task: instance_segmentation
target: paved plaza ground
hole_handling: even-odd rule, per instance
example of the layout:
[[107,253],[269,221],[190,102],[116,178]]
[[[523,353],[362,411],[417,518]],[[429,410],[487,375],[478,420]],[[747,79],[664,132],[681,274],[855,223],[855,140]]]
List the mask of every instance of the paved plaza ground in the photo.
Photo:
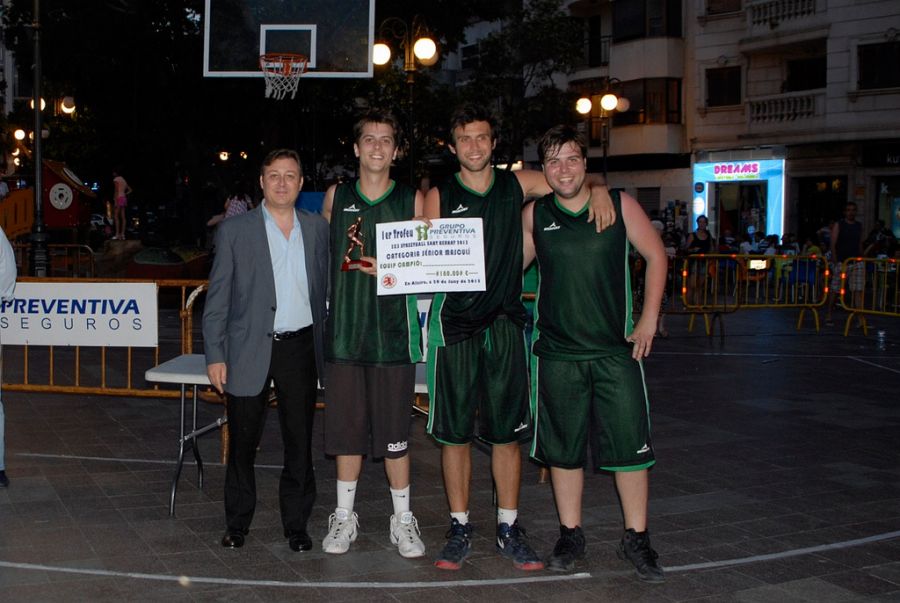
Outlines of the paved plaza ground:
[[[725,317],[726,339],[687,332],[685,317],[669,317],[670,338],[657,341],[646,367],[651,398],[654,445],[659,463],[651,472],[650,530],[669,580],[663,585],[644,585],[613,552],[623,526],[610,475],[590,474],[586,482],[584,524],[589,554],[572,575],[518,571],[493,551],[492,487],[487,455],[475,452],[471,515],[476,529],[473,553],[460,572],[445,572],[431,566],[449,523],[441,481],[439,448],[426,436],[424,416],[413,418],[413,504],[428,551],[423,560],[400,559],[388,540],[390,500],[381,465],[367,462],[356,499],[362,533],[348,555],[323,555],[320,544],[334,502],[335,465],[321,455],[321,416],[317,417],[315,443],[320,496],[309,527],[316,545],[311,553],[291,553],[281,532],[276,493],[280,450],[276,413],[270,413],[258,460],[259,508],[244,549],[222,549],[224,468],[218,464],[219,433],[209,433],[199,442],[206,464],[206,484],[198,490],[194,466],[186,465],[180,484],[175,518],[168,517],[168,493],[179,436],[176,400],[5,392],[8,488],[0,491],[0,601],[429,601],[724,601],[900,601],[900,320],[876,319],[873,324],[887,331],[887,350],[877,350],[875,334],[843,337],[841,324],[818,333],[795,330],[796,312],[746,311]],[[550,486],[539,482],[539,467],[528,461],[524,467],[520,516],[537,551],[549,553],[558,533]],[[221,405],[201,404],[201,422],[210,422],[222,413]]]

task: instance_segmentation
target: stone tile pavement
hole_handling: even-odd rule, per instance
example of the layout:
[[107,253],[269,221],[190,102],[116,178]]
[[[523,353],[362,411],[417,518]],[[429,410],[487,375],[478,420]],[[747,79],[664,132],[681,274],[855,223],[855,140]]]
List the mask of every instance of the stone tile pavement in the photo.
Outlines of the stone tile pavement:
[[[223,468],[218,464],[218,434],[206,434],[199,443],[207,466],[205,487],[197,489],[195,469],[188,463],[182,476],[174,519],[167,516],[168,490],[177,449],[177,402],[170,400],[5,392],[9,489],[0,490],[0,601],[36,601],[422,601],[540,600],[567,601],[900,601],[900,321],[881,319],[874,322],[888,331],[888,350],[876,350],[874,335],[842,337],[838,326],[819,333],[794,330],[795,313],[750,311],[725,317],[726,339],[688,332],[684,317],[669,317],[670,338],[658,341],[646,366],[658,463],[651,473],[650,534],[669,575],[665,585],[643,585],[613,552],[623,527],[611,476],[592,473],[586,482],[584,523],[589,554],[572,575],[519,572],[493,552],[492,486],[487,455],[475,453],[471,511],[476,530],[473,554],[459,573],[433,569],[430,559],[442,545],[447,522],[438,448],[425,434],[424,417],[413,416],[413,504],[429,554],[422,560],[402,560],[388,541],[389,497],[381,465],[367,462],[356,500],[362,534],[347,556],[324,556],[319,545],[334,503],[334,465],[317,452],[319,496],[310,527],[316,545],[311,553],[291,553],[281,533],[276,495],[280,451],[276,413],[270,413],[258,460],[259,508],[244,549],[221,549]],[[536,549],[549,554],[558,531],[549,485],[538,483],[539,468],[529,461],[524,467],[520,516]],[[202,404],[200,420],[205,423],[221,414],[221,405]],[[315,443],[321,451],[320,420]]]

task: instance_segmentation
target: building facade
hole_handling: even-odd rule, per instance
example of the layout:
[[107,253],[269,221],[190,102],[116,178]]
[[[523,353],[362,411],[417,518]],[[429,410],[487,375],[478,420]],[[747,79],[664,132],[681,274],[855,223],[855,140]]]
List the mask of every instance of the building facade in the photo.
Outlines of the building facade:
[[[591,136],[590,169],[600,172],[606,164],[610,182],[635,195],[648,212],[681,201],[691,215],[708,214],[713,234],[759,232],[808,236],[838,217],[846,201],[855,201],[867,230],[880,218],[900,237],[900,4],[895,0],[576,0],[566,3],[570,13],[584,22],[584,63],[568,77],[567,86],[594,101],[584,125]],[[629,100],[627,110],[603,111],[598,100],[609,91]]]

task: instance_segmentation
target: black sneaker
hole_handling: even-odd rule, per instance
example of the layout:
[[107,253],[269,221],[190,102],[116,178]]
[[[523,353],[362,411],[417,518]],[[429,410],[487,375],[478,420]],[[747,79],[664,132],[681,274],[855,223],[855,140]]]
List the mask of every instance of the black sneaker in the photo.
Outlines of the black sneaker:
[[498,524],[497,529],[496,544],[498,552],[504,557],[512,560],[514,565],[518,569],[527,571],[540,570],[544,568],[544,564],[528,543],[524,528],[520,528],[517,520],[511,525],[504,523]]
[[657,562],[658,554],[652,549],[647,531],[638,533],[631,529],[626,530],[618,548],[618,557],[623,560],[628,560],[633,564],[640,579],[644,581],[659,583],[665,581],[663,569]]
[[5,488],[9,486],[9,480],[5,473],[5,471],[0,471],[0,488]]
[[551,555],[548,559],[546,566],[548,570],[560,572],[569,572],[573,570],[575,565],[575,561],[584,558],[586,548],[584,535],[581,527],[569,528],[560,524],[560,538],[558,539]]
[[439,568],[449,570],[459,570],[463,562],[470,552],[471,548],[471,544],[470,539],[473,531],[472,524],[461,525],[455,518],[452,518],[450,529],[445,536],[449,539],[438,557],[433,564]]

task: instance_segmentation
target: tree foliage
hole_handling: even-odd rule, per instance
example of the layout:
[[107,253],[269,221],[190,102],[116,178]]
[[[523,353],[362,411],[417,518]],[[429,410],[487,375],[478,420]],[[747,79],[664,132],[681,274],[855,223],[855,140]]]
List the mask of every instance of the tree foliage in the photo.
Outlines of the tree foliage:
[[547,128],[571,118],[572,99],[570,94],[559,89],[554,82],[554,75],[572,73],[583,52],[583,27],[562,9],[562,0],[527,0],[503,19],[500,28],[479,42],[480,68],[473,71],[472,76],[464,91],[466,97],[494,108],[498,114],[501,135],[495,155],[502,163],[510,163],[521,156],[521,151],[525,143],[537,139]]
[[[254,79],[202,78],[204,0],[40,0],[44,98],[75,97],[78,108],[75,119],[44,113],[51,136],[45,141],[44,156],[65,161],[84,178],[109,185],[111,168],[120,164],[140,199],[163,204],[172,194],[176,170],[187,169],[198,184],[210,181],[221,187],[238,178],[254,178],[263,153],[280,145],[299,149],[310,186],[323,191],[326,175],[355,166],[350,137],[352,123],[367,106],[392,108],[407,131],[413,117],[420,173],[444,148],[448,115],[460,99],[460,90],[436,77],[436,69],[419,71],[411,87],[400,64],[376,69],[375,78],[358,80],[302,80],[296,99],[277,102],[263,98],[261,81]],[[503,29],[482,42],[484,63],[463,94],[497,108],[503,123],[500,156],[516,157],[523,142],[562,118],[558,117],[570,104],[552,84],[551,72],[568,70],[580,48],[580,37],[559,6],[561,0],[509,0],[377,0],[375,26],[394,15],[410,23],[417,14],[432,30],[444,56],[465,39],[465,28],[476,19],[502,19]],[[33,0],[10,0],[2,18],[4,44],[14,52],[24,93],[29,94],[33,60]],[[26,102],[17,102],[9,123],[27,128],[33,120]],[[215,158],[219,150],[248,153],[248,159],[224,165]],[[409,165],[401,158],[397,176],[406,180]]]

